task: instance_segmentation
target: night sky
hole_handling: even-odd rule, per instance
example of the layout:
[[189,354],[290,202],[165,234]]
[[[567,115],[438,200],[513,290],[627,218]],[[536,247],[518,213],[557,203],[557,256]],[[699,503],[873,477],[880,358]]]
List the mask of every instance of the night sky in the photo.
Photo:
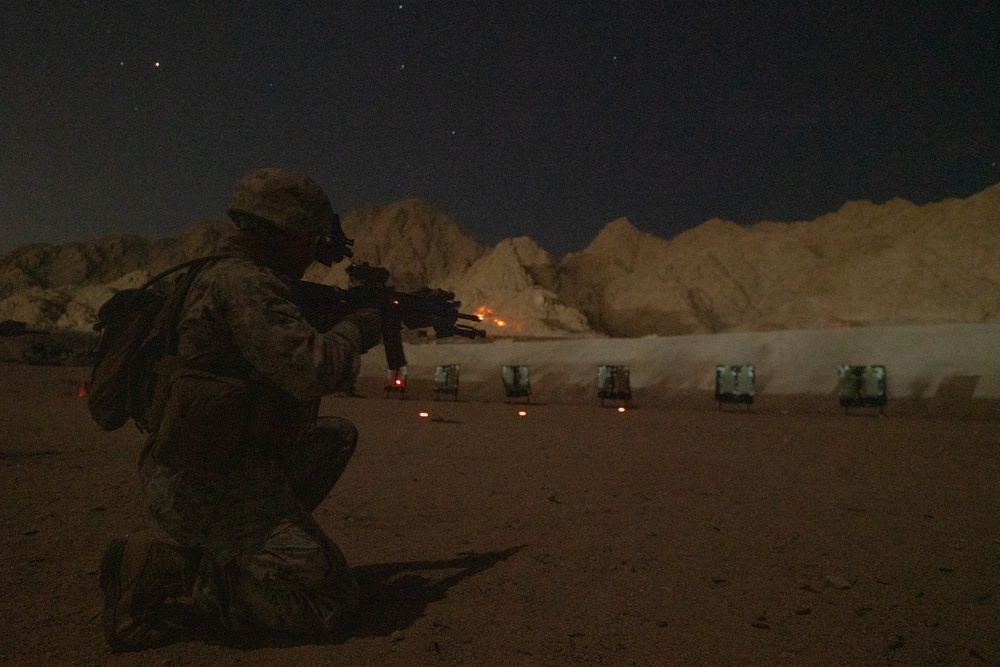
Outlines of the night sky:
[[301,168],[324,186],[339,211],[418,195],[438,206],[484,243],[527,234],[556,256],[583,248],[609,220],[625,215],[640,228],[667,239],[714,216],[741,222],[812,219],[857,198],[881,201],[898,196],[920,203],[968,196],[1000,181],[1000,3],[995,0],[923,2],[570,1],[464,0],[285,2],[103,2],[3,2],[0,23],[0,253],[30,242],[65,242],[124,232],[150,236],[173,235],[193,219],[221,216],[233,182],[252,167],[275,165]]

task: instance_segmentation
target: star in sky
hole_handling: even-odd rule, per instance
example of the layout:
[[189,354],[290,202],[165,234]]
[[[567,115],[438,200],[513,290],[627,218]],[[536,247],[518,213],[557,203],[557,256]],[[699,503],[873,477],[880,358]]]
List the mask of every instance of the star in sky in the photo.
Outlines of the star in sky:
[[661,2],[546,3],[488,0],[472,3],[339,3],[287,5],[161,2],[110,12],[105,5],[80,3],[16,3],[5,9],[0,50],[12,86],[1,87],[0,252],[31,241],[63,241],[120,232],[148,235],[176,234],[190,220],[220,215],[229,185],[250,168],[273,164],[301,168],[328,188],[339,211],[416,196],[440,207],[484,243],[526,234],[555,254],[581,249],[612,219],[625,215],[638,227],[667,239],[714,216],[739,222],[812,219],[853,199],[905,198],[920,203],[975,193],[997,182],[1000,150],[1000,3],[966,1],[871,7],[845,2],[752,4]]

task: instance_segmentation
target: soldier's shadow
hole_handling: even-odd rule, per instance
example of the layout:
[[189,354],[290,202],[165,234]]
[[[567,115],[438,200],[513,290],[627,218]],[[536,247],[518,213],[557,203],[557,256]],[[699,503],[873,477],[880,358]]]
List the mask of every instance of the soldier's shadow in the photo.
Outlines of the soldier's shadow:
[[346,630],[346,637],[386,636],[409,627],[425,614],[427,605],[444,599],[448,590],[460,582],[489,569],[520,551],[525,544],[501,550],[481,553],[463,553],[454,558],[445,560],[400,562],[365,565],[353,568],[361,590],[361,607],[356,623]]

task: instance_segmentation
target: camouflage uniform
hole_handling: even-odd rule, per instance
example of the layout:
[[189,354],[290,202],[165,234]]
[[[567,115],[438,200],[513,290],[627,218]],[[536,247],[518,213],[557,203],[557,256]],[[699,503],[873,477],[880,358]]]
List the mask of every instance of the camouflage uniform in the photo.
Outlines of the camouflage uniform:
[[333,487],[355,449],[357,429],[345,418],[316,418],[320,396],[351,385],[358,372],[363,335],[355,324],[345,320],[325,333],[315,331],[291,300],[290,284],[237,244],[229,250],[242,256],[219,260],[200,270],[187,296],[178,329],[177,363],[170,377],[170,390],[159,425],[146,445],[140,463],[140,479],[152,516],[180,545],[201,552],[203,559],[192,597],[197,608],[216,617],[225,629],[239,634],[267,630],[297,634],[330,632],[358,607],[358,587],[340,550],[310,516]]

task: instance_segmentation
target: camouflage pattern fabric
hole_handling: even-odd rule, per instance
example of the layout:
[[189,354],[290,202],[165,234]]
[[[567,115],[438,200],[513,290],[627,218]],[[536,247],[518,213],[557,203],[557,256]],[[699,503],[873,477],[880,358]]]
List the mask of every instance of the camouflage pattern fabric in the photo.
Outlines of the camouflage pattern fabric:
[[248,447],[215,471],[194,473],[166,466],[156,460],[156,435],[152,436],[140,469],[141,482],[153,517],[179,544],[200,550],[205,556],[193,596],[195,605],[235,634],[246,634],[261,629],[297,634],[329,633],[353,613],[358,604],[357,584],[339,548],[312,519],[311,512],[331,490],[354,452],[357,433],[351,422],[338,418],[320,418],[304,437],[278,456],[261,446]]
[[[331,392],[340,390],[352,383],[359,369],[361,333],[351,322],[343,322],[321,335],[304,319],[298,306],[292,302],[291,282],[248,258],[223,259],[203,269],[191,286],[178,327],[178,357],[196,364],[204,363],[245,372],[249,366],[280,390],[301,401],[311,401]],[[240,245],[233,245],[222,252],[242,252]]]
[[158,430],[150,436],[140,461],[140,480],[153,518],[182,546],[197,549],[205,555],[193,597],[197,608],[218,618],[223,627],[240,635],[265,630],[297,634],[329,633],[353,613],[358,604],[358,587],[341,551],[313,520],[311,513],[329,493],[354,452],[358,432],[348,420],[331,417],[316,419],[319,396],[354,382],[359,365],[360,331],[347,321],[321,335],[303,320],[284,279],[248,258],[221,260],[201,271],[188,294],[178,330],[178,355],[184,365],[170,377],[170,393]]

